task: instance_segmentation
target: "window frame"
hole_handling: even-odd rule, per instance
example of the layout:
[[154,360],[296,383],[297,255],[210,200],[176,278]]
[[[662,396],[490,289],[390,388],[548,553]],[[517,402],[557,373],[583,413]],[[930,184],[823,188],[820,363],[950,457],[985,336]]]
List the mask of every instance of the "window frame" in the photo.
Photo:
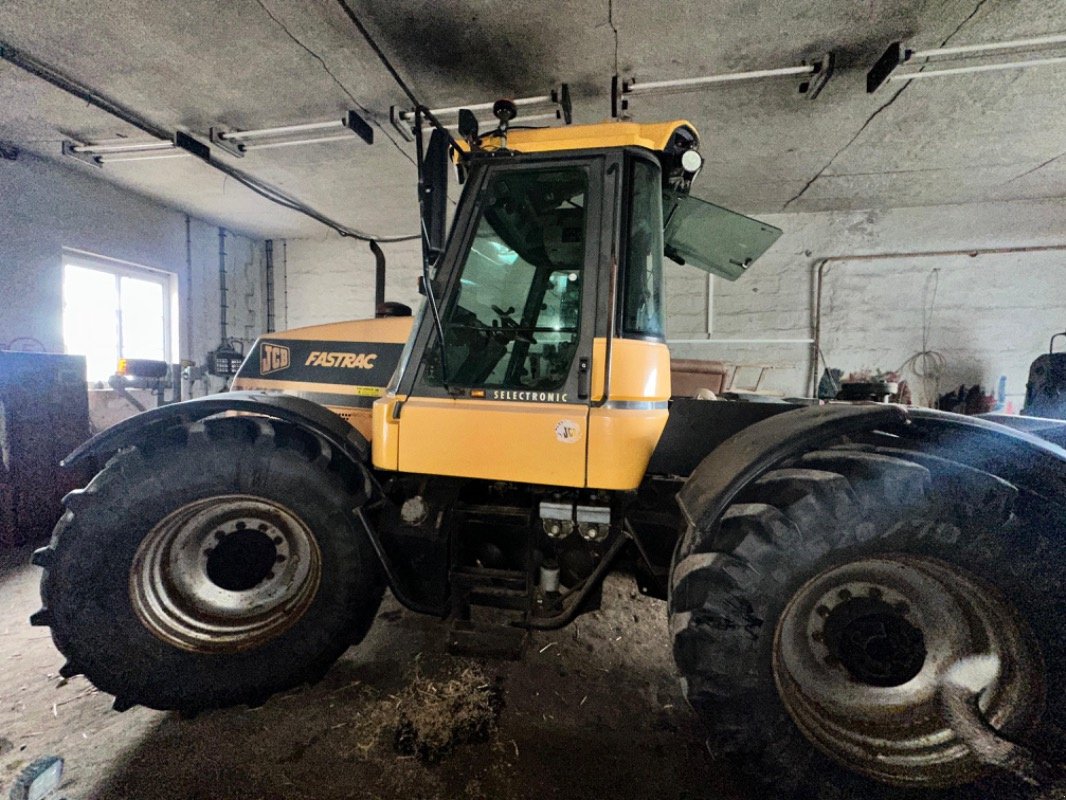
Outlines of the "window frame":
[[[655,334],[629,329],[626,324],[626,304],[628,297],[630,275],[628,260],[631,228],[632,224],[634,175],[636,162],[641,161],[655,168],[660,177],[660,186],[662,179],[662,164],[652,151],[627,150],[623,171],[622,194],[624,201],[620,210],[621,231],[618,242],[619,254],[619,278],[616,291],[615,328],[618,338],[661,343],[666,343],[667,297],[666,292],[664,255],[660,254],[658,274],[660,301],[659,310],[661,333]],[[661,189],[658,195],[660,204],[662,202]]]
[[[174,362],[179,343],[178,324],[178,296],[177,275],[171,272],[78,249],[63,247],[61,261],[62,284],[65,288],[67,266],[72,266],[104,273],[113,276],[116,294],[119,299],[117,339],[118,358],[126,357],[123,351],[123,327],[121,305],[121,281],[123,277],[159,284],[162,290],[163,348],[164,360],[169,364]],[[62,300],[61,319],[65,328],[65,308],[66,300],[64,288]],[[64,352],[68,349],[64,337]]]
[[[465,257],[472,244],[482,217],[484,193],[492,176],[503,170],[548,170],[577,165],[587,170],[589,175],[586,215],[585,268],[586,276],[582,295],[577,349],[566,379],[554,393],[567,396],[570,402],[588,402],[585,398],[578,401],[578,370],[580,359],[591,357],[592,341],[599,318],[597,303],[604,272],[604,253],[609,251],[610,224],[604,224],[612,211],[613,191],[605,186],[610,158],[603,150],[570,152],[547,160],[542,154],[518,155],[503,159],[485,157],[472,165],[446,250],[439,260],[433,278],[433,289],[441,308],[442,321],[446,304],[441,299],[455,297]],[[465,396],[478,387],[456,386],[444,387],[425,378],[426,359],[437,336],[432,313],[426,312],[423,316],[408,363],[402,365],[403,371],[396,382],[398,393],[406,396],[443,397]]]
[[[536,173],[569,170],[582,174],[584,181],[582,216],[582,235],[581,244],[582,258],[577,317],[571,332],[575,359],[583,322],[582,306],[584,302],[585,283],[589,272],[587,268],[588,240],[591,234],[588,225],[588,211],[591,177],[590,171],[584,164],[533,169]],[[529,346],[522,347],[521,341],[515,338],[511,350],[499,361],[504,373],[498,382],[490,378],[480,383],[457,383],[454,374],[446,382],[451,386],[472,389],[489,389],[505,391],[535,390],[516,384],[516,372],[528,356]],[[452,320],[464,294],[463,279],[467,276],[479,237],[486,222],[486,208],[479,203],[481,212],[474,222],[473,238],[455,266],[458,282],[456,290],[440,310],[443,326],[447,332],[449,328],[458,324]],[[525,316],[530,311],[535,293],[540,292],[536,305],[543,305],[551,275],[569,270],[560,266],[547,273],[543,273],[544,267],[533,264],[518,255],[518,259],[532,270],[524,288],[510,300],[522,299],[521,307],[515,307],[513,319],[522,324],[526,322]],[[483,184],[484,191],[490,191],[494,181],[526,170],[495,170]],[[565,381],[565,376],[558,385],[539,387],[535,391],[556,392]],[[431,342],[428,359],[431,365],[439,356]],[[565,370],[568,376],[572,366],[572,359]],[[527,354],[520,357],[517,353],[520,348]],[[449,363],[449,370],[455,370],[456,364]],[[428,381],[428,376],[423,374],[422,381]]]

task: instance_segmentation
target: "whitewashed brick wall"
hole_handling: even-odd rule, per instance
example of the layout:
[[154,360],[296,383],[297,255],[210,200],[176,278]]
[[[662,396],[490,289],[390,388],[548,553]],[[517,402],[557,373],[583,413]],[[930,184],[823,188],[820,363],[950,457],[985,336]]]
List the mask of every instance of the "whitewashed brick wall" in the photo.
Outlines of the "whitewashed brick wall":
[[[318,238],[292,239],[286,241],[286,257],[288,328],[315,324],[374,317],[375,259],[367,243],[343,238],[331,233]],[[417,311],[421,298],[417,290],[417,281],[421,271],[421,244],[417,241],[381,245],[386,257],[386,300],[405,303]]]
[[[921,348],[922,308],[929,298],[926,286],[934,269],[939,279],[928,346],[944,355],[948,363],[940,388],[943,393],[963,382],[994,387],[1000,375],[1006,375],[1008,393],[1019,408],[1030,361],[1045,350],[1051,333],[1066,329],[1066,250],[1055,252],[838,262],[827,268],[823,299],[823,351],[831,365],[845,370],[894,369]],[[734,283],[714,279],[712,333],[707,333],[707,280],[699,271],[671,264],[667,271],[668,336],[672,339],[811,339],[813,332],[813,268],[820,257],[919,251],[1066,244],[1066,200],[1049,200],[836,213],[764,215],[760,218],[785,230],[783,237],[744,277]],[[774,365],[763,386],[789,394],[807,393],[812,347],[802,343],[753,343],[672,344],[675,355]]]

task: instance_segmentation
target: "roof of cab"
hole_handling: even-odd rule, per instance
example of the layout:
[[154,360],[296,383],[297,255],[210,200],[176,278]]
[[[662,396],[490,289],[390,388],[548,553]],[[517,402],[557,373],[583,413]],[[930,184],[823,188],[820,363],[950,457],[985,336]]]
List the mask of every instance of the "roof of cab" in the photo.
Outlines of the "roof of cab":
[[[507,145],[509,149],[522,153],[578,150],[633,146],[641,147],[654,151],[661,151],[666,147],[674,133],[680,127],[686,127],[696,134],[696,128],[684,119],[664,122],[645,123],[610,121],[594,124],[524,129],[512,128],[507,135]],[[488,150],[494,149],[492,145],[500,140],[498,136],[482,137],[482,147]],[[465,141],[459,141],[459,145],[465,152],[470,149]]]

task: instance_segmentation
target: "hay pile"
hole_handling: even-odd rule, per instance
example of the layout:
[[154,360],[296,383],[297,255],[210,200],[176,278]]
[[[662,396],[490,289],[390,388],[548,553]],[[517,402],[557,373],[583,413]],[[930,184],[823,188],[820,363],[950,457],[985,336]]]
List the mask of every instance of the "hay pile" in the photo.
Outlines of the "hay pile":
[[479,665],[454,667],[438,677],[427,677],[417,669],[408,685],[400,692],[380,701],[365,721],[369,728],[369,745],[382,744],[391,739],[391,747],[401,756],[412,756],[425,763],[436,764],[458,745],[488,741],[497,728],[497,722],[503,706],[502,689],[499,682],[488,678]]

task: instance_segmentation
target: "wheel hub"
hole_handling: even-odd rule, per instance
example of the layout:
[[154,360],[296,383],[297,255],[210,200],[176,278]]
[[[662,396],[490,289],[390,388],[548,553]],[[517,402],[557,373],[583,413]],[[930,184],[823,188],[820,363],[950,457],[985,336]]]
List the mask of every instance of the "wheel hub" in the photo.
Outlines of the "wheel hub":
[[825,658],[841,665],[854,681],[872,686],[898,686],[914,678],[920,671],[927,655],[923,632],[907,619],[908,605],[903,601],[885,602],[883,589],[870,586],[866,596],[848,596],[829,611],[820,637],[830,653]]
[[232,591],[250,591],[264,581],[274,577],[273,570],[277,562],[286,560],[286,556],[279,552],[278,544],[284,544],[283,539],[276,545],[269,533],[269,526],[265,523],[259,523],[263,530],[247,528],[245,521],[239,521],[233,531],[221,530],[222,535],[214,546],[204,551],[206,573],[209,580],[221,588]]
[[980,697],[981,713],[995,728],[1012,733],[1029,727],[1041,713],[1043,702],[1043,668],[1036,642],[1019,616],[993,587],[947,563],[929,558],[892,554],[861,560],[828,569],[807,582],[790,600],[779,619],[774,639],[773,670],[780,697],[796,724],[819,749],[846,766],[881,781],[906,786],[950,786],[971,781],[985,771],[943,720],[938,691],[945,670],[964,656],[995,653],[1004,665],[998,678]]
[[130,596],[139,619],[152,634],[171,644],[196,652],[236,652],[254,647],[282,633],[300,618],[316,593],[320,578],[321,556],[313,535],[304,523],[285,507],[261,498],[231,494],[195,501],[175,510],[145,535],[130,569]]

